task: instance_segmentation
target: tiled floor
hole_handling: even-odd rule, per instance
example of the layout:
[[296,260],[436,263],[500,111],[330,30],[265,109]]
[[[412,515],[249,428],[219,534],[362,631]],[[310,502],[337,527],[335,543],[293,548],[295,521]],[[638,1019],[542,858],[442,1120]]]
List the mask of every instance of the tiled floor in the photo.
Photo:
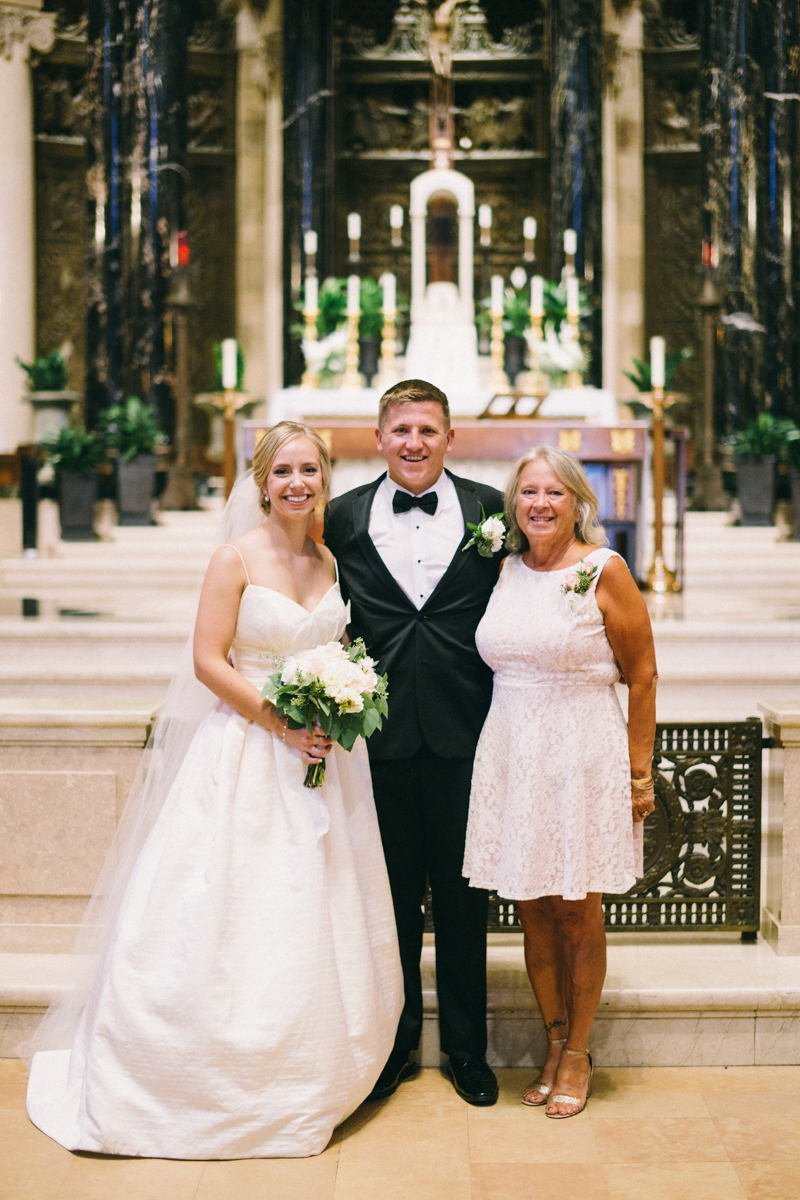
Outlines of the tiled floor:
[[192,1162],[121,1159],[69,1154],[31,1126],[24,1111],[25,1075],[18,1060],[0,1060],[0,1200],[534,1200],[545,1195],[566,1200],[796,1200],[800,1193],[800,1067],[603,1069],[596,1072],[594,1094],[584,1115],[559,1124],[520,1104],[519,1094],[531,1071],[500,1071],[501,1099],[495,1108],[477,1110],[464,1104],[437,1070],[427,1070],[383,1104],[365,1105],[338,1131],[325,1153],[313,1159]]

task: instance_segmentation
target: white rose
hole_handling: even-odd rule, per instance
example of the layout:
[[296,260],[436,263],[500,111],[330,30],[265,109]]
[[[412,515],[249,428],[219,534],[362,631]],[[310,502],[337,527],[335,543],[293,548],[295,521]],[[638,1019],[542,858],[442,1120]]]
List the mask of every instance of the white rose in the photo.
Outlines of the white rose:
[[298,664],[297,659],[293,657],[289,657],[286,661],[280,675],[281,684],[285,685],[294,682],[298,669]]
[[499,517],[490,517],[483,523],[482,530],[483,536],[490,540],[492,551],[496,552],[502,548],[506,532],[504,523]]

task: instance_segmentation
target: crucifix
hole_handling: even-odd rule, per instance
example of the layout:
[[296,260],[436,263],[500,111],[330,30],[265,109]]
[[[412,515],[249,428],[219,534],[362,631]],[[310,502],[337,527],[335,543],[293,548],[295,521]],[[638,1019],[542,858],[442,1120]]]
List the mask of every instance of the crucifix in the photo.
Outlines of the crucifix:
[[[433,169],[452,167],[454,135],[453,107],[452,52],[453,21],[455,10],[463,0],[445,0],[433,11],[433,28],[430,34],[428,50],[433,70],[431,89],[429,126]],[[418,3],[425,4],[425,0],[417,0]]]

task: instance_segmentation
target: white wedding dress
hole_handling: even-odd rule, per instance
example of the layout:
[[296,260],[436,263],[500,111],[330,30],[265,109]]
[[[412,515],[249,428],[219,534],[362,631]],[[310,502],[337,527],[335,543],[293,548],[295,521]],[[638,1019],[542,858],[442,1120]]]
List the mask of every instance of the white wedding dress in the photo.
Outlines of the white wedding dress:
[[[333,1131],[369,1094],[392,1049],[403,996],[393,910],[374,807],[365,743],[360,738],[349,755],[336,745],[327,760],[326,781],[318,791],[303,788],[306,767],[298,752],[219,701],[202,723],[135,866],[70,1050],[39,1051],[33,1059],[26,1108],[35,1125],[68,1149],[148,1157],[199,1159],[314,1155],[323,1151]],[[241,600],[232,654],[235,667],[259,688],[274,667],[268,653],[287,654],[340,638],[347,618],[337,583],[311,613],[278,592],[248,584]]]

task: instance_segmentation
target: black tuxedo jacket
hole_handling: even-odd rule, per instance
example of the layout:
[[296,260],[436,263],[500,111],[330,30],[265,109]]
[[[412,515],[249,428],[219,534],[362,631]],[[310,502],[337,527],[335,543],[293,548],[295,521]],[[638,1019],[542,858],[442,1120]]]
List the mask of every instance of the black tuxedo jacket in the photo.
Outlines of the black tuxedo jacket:
[[[403,759],[413,755],[424,745],[441,757],[472,758],[491,701],[492,671],[482,662],[475,645],[475,633],[498,577],[502,551],[490,558],[480,556],[475,547],[462,551],[471,534],[467,530],[446,571],[423,607],[418,610],[389,572],[368,533],[372,498],[385,475],[332,501],[325,510],[324,541],[338,561],[342,595],[351,605],[351,636],[363,638],[369,653],[378,661],[389,682],[389,715],[381,731],[374,733],[367,743],[372,760]],[[479,523],[481,503],[487,516],[503,510],[503,495],[494,488],[450,475],[455,485],[465,521]]]

